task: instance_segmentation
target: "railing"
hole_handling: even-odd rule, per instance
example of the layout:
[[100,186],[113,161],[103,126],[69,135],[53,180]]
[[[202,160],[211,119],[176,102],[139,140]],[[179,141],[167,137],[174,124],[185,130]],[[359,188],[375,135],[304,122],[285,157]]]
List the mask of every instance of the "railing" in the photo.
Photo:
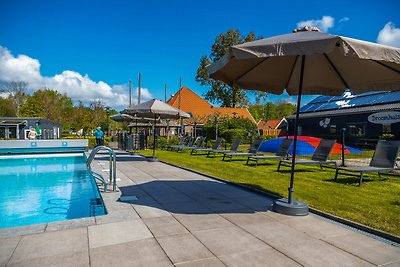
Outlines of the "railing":
[[[106,150],[109,154],[109,174],[110,178],[109,183],[113,185],[113,191],[116,191],[116,157],[115,153],[111,148],[104,146],[98,146],[93,149],[87,160],[87,164],[89,168],[89,170],[93,173],[91,169],[91,164],[97,153],[101,150]],[[100,180],[96,175],[100,176],[102,176],[96,173],[97,174],[93,176]],[[105,190],[106,188],[108,186],[105,186]],[[105,183],[104,179],[103,180]]]

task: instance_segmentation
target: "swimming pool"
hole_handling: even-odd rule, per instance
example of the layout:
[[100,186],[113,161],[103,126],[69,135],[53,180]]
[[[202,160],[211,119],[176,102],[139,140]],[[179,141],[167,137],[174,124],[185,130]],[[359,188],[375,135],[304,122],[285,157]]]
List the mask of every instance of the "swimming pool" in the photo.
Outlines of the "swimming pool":
[[0,196],[0,228],[3,228],[51,222],[72,219],[103,215],[107,213],[106,212],[102,199],[94,179],[89,172],[86,163],[86,156],[82,153],[37,154],[15,155],[0,156],[0,177],[1,181]]

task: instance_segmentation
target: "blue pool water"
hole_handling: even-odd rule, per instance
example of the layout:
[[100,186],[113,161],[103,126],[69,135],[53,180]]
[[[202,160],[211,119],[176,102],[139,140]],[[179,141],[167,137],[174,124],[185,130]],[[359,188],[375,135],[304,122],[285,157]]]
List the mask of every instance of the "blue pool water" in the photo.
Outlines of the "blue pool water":
[[105,209],[101,197],[94,179],[90,174],[87,168],[85,156],[81,153],[65,153],[63,154],[31,155],[5,156],[1,156],[0,163],[0,178],[1,182],[0,193],[0,228],[12,227],[94,216],[105,215]]

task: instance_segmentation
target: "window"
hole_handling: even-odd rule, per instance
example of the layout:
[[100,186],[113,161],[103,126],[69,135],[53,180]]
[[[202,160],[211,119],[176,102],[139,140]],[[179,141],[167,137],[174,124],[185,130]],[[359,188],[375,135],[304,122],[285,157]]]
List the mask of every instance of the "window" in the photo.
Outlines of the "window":
[[331,134],[335,134],[337,132],[336,129],[336,125],[330,125],[330,132]]
[[352,136],[362,137],[365,136],[366,132],[366,123],[351,123],[353,124],[348,124],[349,135],[350,134]]

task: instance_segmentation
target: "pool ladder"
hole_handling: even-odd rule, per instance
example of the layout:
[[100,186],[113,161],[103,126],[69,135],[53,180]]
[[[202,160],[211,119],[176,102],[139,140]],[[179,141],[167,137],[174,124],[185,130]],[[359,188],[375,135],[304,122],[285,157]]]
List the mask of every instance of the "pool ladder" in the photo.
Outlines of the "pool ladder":
[[113,186],[113,191],[116,191],[116,155],[114,151],[110,148],[106,146],[96,146],[92,151],[87,160],[87,165],[92,175],[104,185],[104,191],[108,190],[107,189],[107,184],[104,178],[99,174],[95,172],[91,169],[91,164],[97,153],[101,150],[105,150],[108,152],[109,156],[109,184]]

